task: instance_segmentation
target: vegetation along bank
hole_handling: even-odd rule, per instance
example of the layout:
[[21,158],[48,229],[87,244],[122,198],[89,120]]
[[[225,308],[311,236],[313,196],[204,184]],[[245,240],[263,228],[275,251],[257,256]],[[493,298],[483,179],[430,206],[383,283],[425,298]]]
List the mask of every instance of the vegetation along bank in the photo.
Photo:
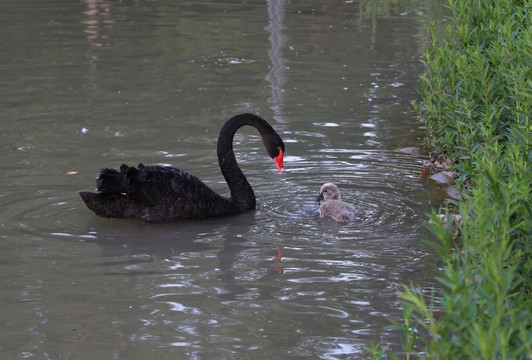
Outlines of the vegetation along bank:
[[[460,175],[457,181],[462,197],[461,202],[448,204],[440,210],[447,216],[441,218],[435,211],[431,216],[431,228],[437,239],[433,244],[440,258],[439,289],[429,295],[412,285],[406,286],[401,293],[404,322],[396,325],[400,332],[405,354],[396,355],[379,346],[369,349],[373,358],[472,359],[532,359],[532,304],[531,175],[530,162],[532,155],[530,118],[532,106],[532,83],[530,66],[532,62],[532,4],[525,0],[448,0],[448,5],[452,14],[450,24],[442,37],[432,30],[432,42],[425,55],[425,71],[421,78],[421,100],[414,105],[427,130],[426,144],[434,153]],[[453,214],[461,215],[459,222]]]

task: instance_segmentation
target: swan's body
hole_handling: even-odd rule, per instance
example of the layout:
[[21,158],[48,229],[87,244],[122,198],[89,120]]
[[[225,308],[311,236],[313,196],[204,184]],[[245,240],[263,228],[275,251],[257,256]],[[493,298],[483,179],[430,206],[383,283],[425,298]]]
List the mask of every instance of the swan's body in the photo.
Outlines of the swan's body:
[[320,192],[316,199],[316,201],[324,200],[324,203],[320,205],[319,209],[320,217],[330,217],[339,222],[347,222],[351,220],[355,217],[356,211],[352,205],[345,203],[340,200],[340,192],[336,185],[330,183],[326,183],[321,187]]
[[217,146],[218,163],[231,191],[231,197],[223,197],[214,192],[198,178],[181,169],[165,166],[146,166],[139,164],[137,168],[122,165],[119,171],[107,168],[102,169],[97,179],[97,193],[79,192],[87,207],[100,216],[118,218],[138,219],[150,222],[164,222],[187,219],[198,219],[234,215],[255,209],[256,203],[253,190],[236,162],[232,144],[234,135],[239,128],[245,125],[254,126],[260,132],[265,148],[274,160],[280,172],[283,173],[284,144],[281,138],[267,122],[258,116],[250,114],[242,114],[229,119],[221,129]]

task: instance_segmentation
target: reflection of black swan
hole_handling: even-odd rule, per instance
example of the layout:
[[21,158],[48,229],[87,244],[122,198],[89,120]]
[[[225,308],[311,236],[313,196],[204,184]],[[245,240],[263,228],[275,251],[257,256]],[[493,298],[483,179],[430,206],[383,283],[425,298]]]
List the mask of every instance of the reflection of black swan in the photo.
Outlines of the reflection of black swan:
[[326,183],[321,187],[319,195],[317,196],[316,201],[325,200],[323,204],[319,208],[319,212],[321,217],[330,217],[339,222],[347,222],[351,220],[355,217],[355,210],[353,206],[349,204],[345,203],[340,200],[340,192],[336,185],[330,183]]
[[233,139],[237,130],[244,125],[251,125],[259,131],[268,154],[273,158],[280,172],[283,173],[283,156],[285,148],[282,139],[268,123],[260,117],[250,114],[240,114],[229,119],[221,129],[217,145],[217,152],[219,165],[232,194],[229,198],[218,195],[199,179],[183,170],[165,166],[146,166],[139,164],[137,168],[122,165],[119,171],[107,168],[102,169],[97,179],[97,193],[79,192],[87,207],[98,215],[106,217],[138,219],[151,222],[162,222],[185,219],[198,219],[234,215],[255,209],[256,204],[254,192],[237,163],[233,150]]

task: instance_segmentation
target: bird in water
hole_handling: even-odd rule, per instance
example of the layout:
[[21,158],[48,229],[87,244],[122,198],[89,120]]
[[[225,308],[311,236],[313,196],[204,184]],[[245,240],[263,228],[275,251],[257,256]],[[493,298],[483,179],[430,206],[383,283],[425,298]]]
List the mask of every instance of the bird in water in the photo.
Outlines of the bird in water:
[[355,210],[352,205],[345,203],[340,200],[340,192],[337,186],[332,183],[325,183],[321,188],[319,194],[316,199],[317,202],[324,201],[319,208],[320,217],[330,217],[339,222],[347,222],[351,220],[355,217]]
[[149,222],[167,222],[176,220],[197,219],[236,215],[256,209],[255,193],[237,163],[233,149],[233,139],[236,132],[241,126],[248,125],[255,127],[259,132],[266,150],[275,163],[280,173],[283,173],[283,159],[285,146],[280,136],[264,119],[252,114],[240,114],[229,119],[221,129],[217,144],[217,153],[219,166],[230,190],[230,197],[225,197],[216,193],[195,176],[181,169],[165,166],[139,164],[136,168],[122,164],[119,171],[111,168],[103,168],[96,180],[97,192],[79,192],[88,208],[103,217],[138,219]]

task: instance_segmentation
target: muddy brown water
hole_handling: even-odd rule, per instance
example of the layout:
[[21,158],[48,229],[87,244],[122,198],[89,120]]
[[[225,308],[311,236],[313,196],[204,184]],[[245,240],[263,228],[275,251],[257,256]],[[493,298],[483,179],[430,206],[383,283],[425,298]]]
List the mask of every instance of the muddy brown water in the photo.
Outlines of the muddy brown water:
[[[433,182],[420,174],[422,158],[396,152],[397,147],[420,146],[422,134],[409,102],[417,96],[420,55],[428,43],[427,25],[440,14],[437,1],[149,1],[27,1],[0,2],[0,32],[2,186],[0,192],[0,257],[1,317],[0,356],[5,359],[290,359],[294,358],[351,359],[363,357],[366,346],[383,343],[400,352],[400,335],[386,327],[391,319],[402,319],[397,292],[401,284],[413,282],[428,289],[435,284],[433,250],[422,241],[431,236],[424,226],[425,214],[440,203],[443,195]],[[280,175],[262,147],[258,133],[244,128],[234,140],[238,161],[256,192],[258,210],[240,216],[204,221],[155,224],[95,217],[82,203],[77,191],[92,190],[99,168],[123,164],[166,164],[187,169],[222,194],[228,194],[215,157],[217,133],[226,119],[241,112],[256,112],[277,128],[286,143],[285,174]],[[321,185],[332,180],[341,188],[343,199],[358,208],[356,220],[344,226],[318,217],[315,199]]]

